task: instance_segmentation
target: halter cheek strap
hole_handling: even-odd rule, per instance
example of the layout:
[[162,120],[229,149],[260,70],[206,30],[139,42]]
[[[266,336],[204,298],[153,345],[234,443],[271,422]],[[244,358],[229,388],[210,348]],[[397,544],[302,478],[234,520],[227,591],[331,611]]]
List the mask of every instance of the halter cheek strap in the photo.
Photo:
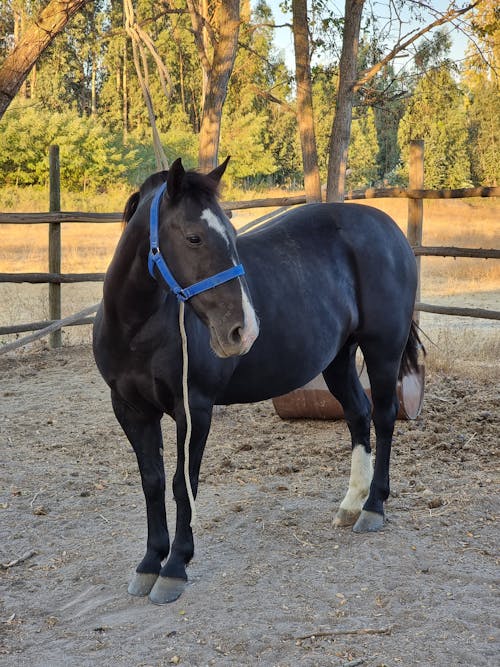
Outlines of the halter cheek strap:
[[153,199],[150,211],[150,249],[148,259],[148,266],[149,272],[153,278],[156,278],[154,271],[155,265],[163,279],[170,289],[176,296],[179,302],[184,302],[194,296],[240,276],[245,274],[243,266],[239,264],[196,283],[186,288],[182,288],[174,277],[161,253],[159,246],[159,210],[162,197],[167,187],[167,183],[165,181],[157,190]]

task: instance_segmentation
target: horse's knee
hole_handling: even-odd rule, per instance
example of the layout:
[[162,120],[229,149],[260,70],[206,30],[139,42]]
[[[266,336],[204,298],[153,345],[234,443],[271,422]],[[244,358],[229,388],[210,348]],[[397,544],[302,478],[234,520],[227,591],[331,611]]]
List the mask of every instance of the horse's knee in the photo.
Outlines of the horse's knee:
[[141,469],[141,478],[143,491],[147,501],[154,503],[164,503],[166,485],[164,472],[160,470],[147,470]]

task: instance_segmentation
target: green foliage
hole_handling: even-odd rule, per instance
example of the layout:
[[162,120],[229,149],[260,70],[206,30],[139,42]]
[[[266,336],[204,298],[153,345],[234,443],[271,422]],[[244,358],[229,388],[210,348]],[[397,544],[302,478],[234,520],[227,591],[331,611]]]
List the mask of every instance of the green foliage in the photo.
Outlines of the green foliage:
[[321,180],[325,183],[327,172],[330,137],[334,114],[334,102],[336,93],[337,81],[337,72],[336,68],[317,65],[313,68],[312,73],[313,102],[315,127],[318,158]]
[[469,48],[468,54],[462,74],[462,79],[468,90],[470,101],[468,112],[470,123],[470,132],[469,151],[474,182],[484,185],[498,185],[500,181],[500,80],[498,76],[498,70],[500,63],[500,9],[494,0],[484,0],[474,11],[472,26],[475,33],[475,46]]
[[264,175],[270,175],[276,171],[276,166],[270,152],[265,149],[262,139],[267,121],[266,117],[255,112],[250,112],[233,118],[232,122],[227,129],[223,128],[221,140],[221,157],[231,155],[232,159],[228,167],[228,173],[234,177],[240,179],[252,177],[258,178]]
[[474,181],[483,185],[499,185],[500,178],[500,90],[496,82],[483,81],[481,86],[472,91],[472,98],[469,110],[470,124],[470,145],[472,149],[470,153]]
[[95,0],[86,4],[75,16],[64,31],[49,46],[37,63],[36,74],[36,82],[32,95],[48,109],[63,112],[69,109],[77,109],[79,113],[88,115],[96,112],[95,108],[102,84],[102,59],[108,43],[103,39],[104,27],[107,23],[106,11],[108,7],[108,0]]
[[468,153],[468,127],[463,95],[446,67],[426,73],[418,83],[399,126],[398,139],[404,166],[402,173],[407,179],[407,169],[408,147],[410,140],[419,138],[425,140],[424,180],[426,188],[454,188],[467,186],[471,183],[470,164]]
[[288,187],[303,187],[303,175],[300,144],[296,116],[292,109],[275,108],[271,117],[269,126],[271,139],[269,149],[276,167],[273,177],[274,183]]
[[[10,108],[0,123],[0,184],[44,185],[48,175],[47,152],[50,143],[60,144],[63,187],[74,191],[103,190],[111,183],[137,185],[156,169],[148,116],[134,67],[130,39],[124,31],[123,0],[95,0],[86,4],[43,54],[20,93],[20,102]],[[435,67],[445,62],[450,41],[445,32],[436,31],[416,46],[414,71],[385,66],[370,83],[357,92],[349,155],[347,187],[355,188],[382,181],[400,185],[407,176],[404,169],[397,172],[398,162],[406,162],[408,139],[419,136],[425,139],[426,187],[462,186],[471,182],[494,184],[499,182],[500,100],[498,80],[491,74],[500,62],[498,8],[495,0],[483,0],[474,11],[471,25],[482,54],[469,55],[459,88],[447,66]],[[232,154],[228,176],[248,187],[263,181],[284,185],[300,185],[302,170],[293,85],[282,56],[273,49],[272,13],[265,0],[243,1],[238,53],[223,112],[220,158]],[[202,73],[185,0],[158,3],[153,0],[134,0],[137,21],[151,37],[168,71],[167,90],[162,87],[154,59],[146,49],[149,86],[161,139],[169,161],[181,155],[186,166],[196,167],[202,96]],[[314,66],[312,74],[315,123],[321,179],[325,182],[336,91],[338,50],[343,26],[343,13],[324,0],[315,0],[310,4],[309,21]],[[42,0],[3,0],[0,4],[0,60],[11,50],[15,37],[46,1]],[[392,44],[391,22],[366,11],[358,59],[359,72],[378,62]],[[420,25],[427,15],[421,5],[394,0],[398,11],[404,7]],[[494,66],[485,66],[485,58]]]
[[365,114],[352,120],[351,137],[349,148],[348,167],[346,181],[347,189],[354,189],[363,188],[372,185],[378,176],[377,155],[379,150],[373,109],[368,108]]
[[89,118],[79,116],[76,112],[67,111],[63,113],[51,112],[24,105],[16,105],[11,107],[0,125],[0,184],[42,185],[48,180],[48,147],[52,144],[60,145],[61,165],[61,186],[70,190],[94,190],[105,189],[108,184],[121,180],[126,180],[127,172],[137,169],[137,150],[131,149],[125,150],[107,130],[97,122]]
[[296,115],[287,105],[291,93],[288,74],[281,59],[272,50],[272,31],[268,24],[271,18],[269,7],[262,0],[256,4],[252,20],[241,25],[239,40],[241,46],[235,62],[223,114],[220,154],[221,158],[227,154],[233,156],[228,168],[228,175],[248,185],[256,185],[265,177],[272,176],[273,182],[281,184],[293,178],[296,168],[295,157],[300,154],[291,137],[285,137],[282,131],[283,126],[292,131],[293,138],[296,132]]

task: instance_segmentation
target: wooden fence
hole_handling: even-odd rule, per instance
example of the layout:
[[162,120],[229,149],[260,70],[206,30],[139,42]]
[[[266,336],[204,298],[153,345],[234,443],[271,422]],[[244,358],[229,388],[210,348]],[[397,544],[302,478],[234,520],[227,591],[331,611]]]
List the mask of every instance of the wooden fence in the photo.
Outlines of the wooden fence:
[[[56,347],[61,345],[59,322],[71,326],[91,323],[94,318],[73,316],[61,321],[61,285],[67,283],[103,281],[105,273],[61,273],[61,239],[60,224],[65,223],[116,223],[121,221],[121,213],[98,214],[78,212],[60,212],[59,152],[57,147],[51,147],[49,156],[50,170],[50,213],[0,213],[0,224],[49,224],[48,273],[0,273],[0,282],[21,283],[49,283],[49,320],[0,327],[0,335],[26,332],[51,329],[51,345]],[[432,190],[423,189],[423,141],[412,141],[410,147],[410,157],[409,188],[382,188],[348,193],[345,200],[354,200],[378,198],[408,198],[408,217],[407,236],[416,256],[420,275],[420,256],[465,257],[492,259],[500,259],[500,249],[465,248],[444,246],[434,247],[422,246],[423,214],[423,200],[480,197],[500,197],[500,187],[478,187],[472,188]],[[486,309],[439,306],[420,302],[420,283],[417,295],[416,311],[458,316],[475,317],[500,320],[500,312]],[[248,201],[227,201],[222,204],[226,211],[265,207],[287,207],[306,203],[304,195],[298,196],[260,199]],[[265,221],[268,216],[263,216],[240,230],[244,231]],[[91,308],[81,312],[86,314]]]

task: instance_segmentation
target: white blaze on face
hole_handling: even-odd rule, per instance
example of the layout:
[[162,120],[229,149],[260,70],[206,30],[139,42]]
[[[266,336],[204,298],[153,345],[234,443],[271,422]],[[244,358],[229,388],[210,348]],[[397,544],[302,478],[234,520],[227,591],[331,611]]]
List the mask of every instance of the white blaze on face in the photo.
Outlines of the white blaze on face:
[[244,315],[243,330],[241,336],[242,341],[245,353],[249,350],[259,333],[259,326],[254,308],[252,306],[241,281],[240,282],[242,294],[243,317]]
[[226,242],[229,246],[230,244],[229,235],[225,225],[222,221],[212,210],[207,208],[203,210],[200,217],[207,223],[209,227],[221,236]]
[[[244,352],[248,351],[257,337],[259,332],[259,327],[256,315],[249,298],[243,285],[242,281],[239,281],[241,286],[243,315],[243,329],[241,333],[242,345]],[[207,208],[203,210],[200,217],[208,224],[209,228],[213,230],[221,236],[230,248],[230,237],[227,229],[223,222],[212,210]],[[233,259],[235,266],[237,262]]]
[[365,501],[368,495],[373,474],[373,470],[371,453],[367,453],[363,445],[357,445],[352,449],[351,471],[348,491],[340,506],[340,508],[349,512],[360,512]]

